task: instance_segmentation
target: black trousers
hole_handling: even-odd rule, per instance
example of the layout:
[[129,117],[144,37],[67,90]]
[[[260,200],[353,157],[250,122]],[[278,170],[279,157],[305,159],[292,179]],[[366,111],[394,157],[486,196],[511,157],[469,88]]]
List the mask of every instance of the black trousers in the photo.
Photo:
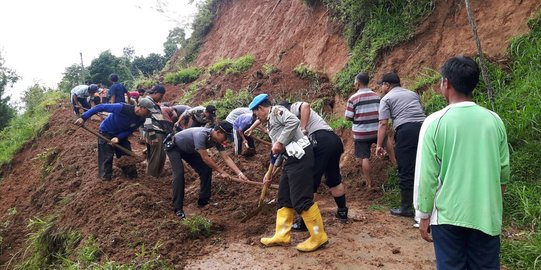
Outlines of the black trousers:
[[210,199],[211,195],[212,175],[212,170],[202,159],[199,153],[188,153],[181,151],[177,148],[175,148],[171,151],[167,152],[172,168],[173,176],[173,205],[174,211],[183,209],[185,190],[184,166],[182,160],[186,161],[198,174],[200,178],[200,185],[199,200],[202,201]]
[[[113,160],[115,153],[118,159],[119,158],[127,154],[109,144],[104,140],[98,137],[98,173],[100,178],[104,180],[111,180],[112,176],[112,172]],[[132,178],[137,178],[137,173],[135,165],[129,165],[121,168],[125,177]],[[122,146],[127,149],[131,151],[131,145],[128,139],[119,139],[118,145]],[[112,136],[103,133],[101,134],[110,139]]]
[[341,156],[344,150],[343,148],[343,144],[339,136],[332,131],[324,130],[320,130],[311,134],[310,137],[313,147],[315,163],[314,164],[314,192],[317,192],[321,182],[322,176],[325,175],[326,179],[325,184],[330,188],[338,186],[341,182],[341,177],[339,165]]
[[397,163],[398,174],[400,182],[399,181],[399,186],[402,191],[413,191],[416,156],[419,134],[422,122],[413,122],[400,125],[396,130],[395,137],[395,152]]
[[283,169],[280,181],[278,195],[278,202],[277,204],[279,208],[284,207],[293,208],[299,214],[308,209],[313,205],[313,177],[314,155],[312,147],[311,145],[304,149],[305,155],[300,159],[292,157],[288,157]]
[[[242,154],[243,142],[244,140],[240,134],[240,132],[238,131],[234,131],[233,136],[234,134],[233,139],[235,146],[235,154],[239,155]],[[245,136],[247,142],[249,147],[255,149],[255,144],[254,139],[250,136]],[[244,130],[240,131],[242,132],[246,131]]]

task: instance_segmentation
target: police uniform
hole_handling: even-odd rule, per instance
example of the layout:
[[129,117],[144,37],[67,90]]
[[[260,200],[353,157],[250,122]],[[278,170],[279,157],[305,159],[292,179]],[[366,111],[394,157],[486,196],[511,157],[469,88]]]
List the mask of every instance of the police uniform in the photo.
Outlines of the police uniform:
[[[313,203],[313,190],[309,187],[313,186],[313,180],[309,176],[313,174],[314,156],[312,146],[309,145],[304,148],[305,154],[301,159],[291,156],[286,153],[287,161],[284,166],[282,175],[280,181],[278,196],[278,207],[283,207],[294,208],[298,214],[310,208]],[[272,143],[279,142],[286,146],[290,143],[299,140],[305,136],[301,131],[299,127],[300,122],[298,118],[285,108],[281,106],[272,106],[267,119],[267,127]]]
[[261,243],[266,246],[281,245],[289,245],[291,241],[290,231],[293,223],[294,211],[298,212],[302,217],[310,233],[309,238],[296,246],[297,250],[307,252],[316,250],[327,242],[327,235],[324,229],[322,217],[317,204],[313,202],[313,182],[312,173],[314,162],[314,156],[312,147],[308,139],[301,131],[299,127],[300,120],[288,110],[282,106],[264,107],[258,106],[269,99],[267,94],[257,95],[248,107],[252,110],[265,110],[269,109],[266,123],[270,138],[274,144],[278,142],[284,145],[285,149],[284,155],[287,159],[284,166],[279,186],[278,197],[275,234],[271,237],[260,238]]
[[[339,165],[341,156],[344,151],[343,144],[339,136],[334,133],[332,128],[325,122],[323,118],[311,109],[306,128],[309,138],[312,143],[315,159],[313,175],[314,175],[314,192],[317,192],[320,185],[323,174],[325,174],[326,180],[325,184],[330,188],[338,186],[341,182],[341,177]],[[301,115],[301,107],[303,102],[296,102],[291,105],[290,111],[300,119]]]

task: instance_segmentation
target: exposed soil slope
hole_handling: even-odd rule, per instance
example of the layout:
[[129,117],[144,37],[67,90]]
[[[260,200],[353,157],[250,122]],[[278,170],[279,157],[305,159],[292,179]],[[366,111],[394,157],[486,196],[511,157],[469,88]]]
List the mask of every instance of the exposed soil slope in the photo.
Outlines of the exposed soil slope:
[[[410,40],[384,53],[380,58],[377,76],[378,78],[383,72],[395,71],[405,78],[414,78],[424,68],[438,69],[447,58],[458,54],[471,55],[476,55],[477,53],[470,26],[467,17],[464,1],[458,0],[449,1],[443,0],[437,0],[434,12],[420,25],[415,34]],[[474,14],[483,51],[489,59],[498,61],[505,60],[508,42],[511,38],[528,32],[527,20],[541,8],[541,1],[535,0],[511,0],[507,1],[491,0],[484,1],[471,1]]]
[[250,53],[264,63],[273,64],[284,70],[291,70],[300,63],[305,63],[309,65],[315,70],[321,71],[332,77],[344,66],[348,59],[348,48],[341,35],[340,28],[330,20],[326,9],[321,4],[314,8],[310,8],[301,1],[268,0],[262,1],[236,0],[234,1],[224,1],[220,8],[212,30],[207,36],[203,47],[195,63],[198,66],[209,66],[220,58],[234,58]]

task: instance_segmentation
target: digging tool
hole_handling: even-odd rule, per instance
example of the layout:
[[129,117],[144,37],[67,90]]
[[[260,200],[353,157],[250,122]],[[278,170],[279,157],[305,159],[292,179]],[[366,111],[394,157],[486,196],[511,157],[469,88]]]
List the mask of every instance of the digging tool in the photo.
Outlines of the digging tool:
[[259,138],[255,136],[252,136],[253,139],[257,141],[266,145],[271,146],[272,144],[272,143],[265,140]]
[[[250,181],[241,180],[240,178],[234,177],[230,177],[229,179],[236,182],[241,183],[253,185],[264,186],[265,184],[260,182]],[[273,189],[278,189],[278,185],[274,184],[269,186],[269,187]]]
[[117,163],[117,166],[122,167],[124,167],[136,164],[141,162],[145,160],[146,158],[142,156],[137,155],[133,152],[120,145],[114,143],[109,139],[102,135],[88,128],[83,125],[81,127],[99,138],[100,138],[106,141],[106,142],[119,149],[131,157],[128,157],[122,156]]
[[[268,187],[268,184],[264,184],[258,201],[256,209],[255,209],[247,214],[241,221],[241,223],[243,223],[250,219],[259,213],[263,207]],[[278,172],[281,167],[277,165],[281,163],[281,156],[280,156],[276,158],[276,161],[270,163],[267,171],[265,174],[265,179],[269,179],[269,177],[271,181],[273,178]]]

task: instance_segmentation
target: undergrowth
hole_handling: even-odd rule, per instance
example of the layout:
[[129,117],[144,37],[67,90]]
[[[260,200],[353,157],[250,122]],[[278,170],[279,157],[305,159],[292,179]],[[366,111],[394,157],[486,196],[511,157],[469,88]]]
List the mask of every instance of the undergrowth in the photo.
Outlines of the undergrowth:
[[48,122],[51,112],[51,107],[57,104],[59,100],[67,97],[67,95],[58,91],[52,91],[47,93],[45,100],[31,110],[29,110],[21,115],[14,117],[6,128],[0,132],[0,167],[10,163],[13,157],[27,142],[32,140],[39,135]]
[[23,255],[23,260],[12,268],[17,269],[68,269],[72,270],[85,269],[105,270],[114,269],[132,270],[173,269],[171,265],[162,259],[159,253],[160,243],[156,243],[151,249],[147,249],[144,244],[139,245],[138,249],[135,253],[135,259],[127,264],[117,263],[105,257],[96,238],[91,235],[85,238],[77,231],[61,229],[57,226],[56,219],[52,217],[45,219],[35,218],[31,219],[28,226],[32,231],[29,235],[28,240],[28,246]]
[[194,81],[198,79],[201,74],[204,71],[196,67],[191,67],[189,68],[185,68],[180,70],[176,72],[167,73],[164,78],[165,83],[177,85],[181,83],[189,83]]
[[419,20],[430,12],[434,7],[434,0],[428,0],[409,1],[395,0],[344,0],[340,1],[330,0],[321,0],[332,12],[330,14],[344,25],[344,35],[351,50],[351,57],[345,68],[336,75],[335,79],[337,87],[343,96],[347,96],[350,92],[354,90],[351,82],[357,73],[361,71],[369,72],[374,70],[378,56],[383,49],[389,48],[411,37]]
[[245,107],[249,104],[252,99],[252,95],[247,89],[243,89],[236,91],[231,90],[233,89],[227,89],[223,97],[217,100],[211,100],[203,103],[203,107],[211,104],[219,108],[217,111],[217,118],[222,120],[226,118],[228,113],[232,111],[233,109],[241,107]]
[[191,238],[197,238],[201,236],[207,237],[211,235],[212,234],[211,227],[212,224],[211,221],[201,216],[194,216],[194,217],[187,219],[183,220],[182,223],[186,229],[188,237]]
[[209,73],[214,75],[222,73],[229,74],[236,74],[241,73],[247,70],[252,66],[255,61],[255,56],[248,54],[243,56],[236,59],[222,58],[209,67]]

